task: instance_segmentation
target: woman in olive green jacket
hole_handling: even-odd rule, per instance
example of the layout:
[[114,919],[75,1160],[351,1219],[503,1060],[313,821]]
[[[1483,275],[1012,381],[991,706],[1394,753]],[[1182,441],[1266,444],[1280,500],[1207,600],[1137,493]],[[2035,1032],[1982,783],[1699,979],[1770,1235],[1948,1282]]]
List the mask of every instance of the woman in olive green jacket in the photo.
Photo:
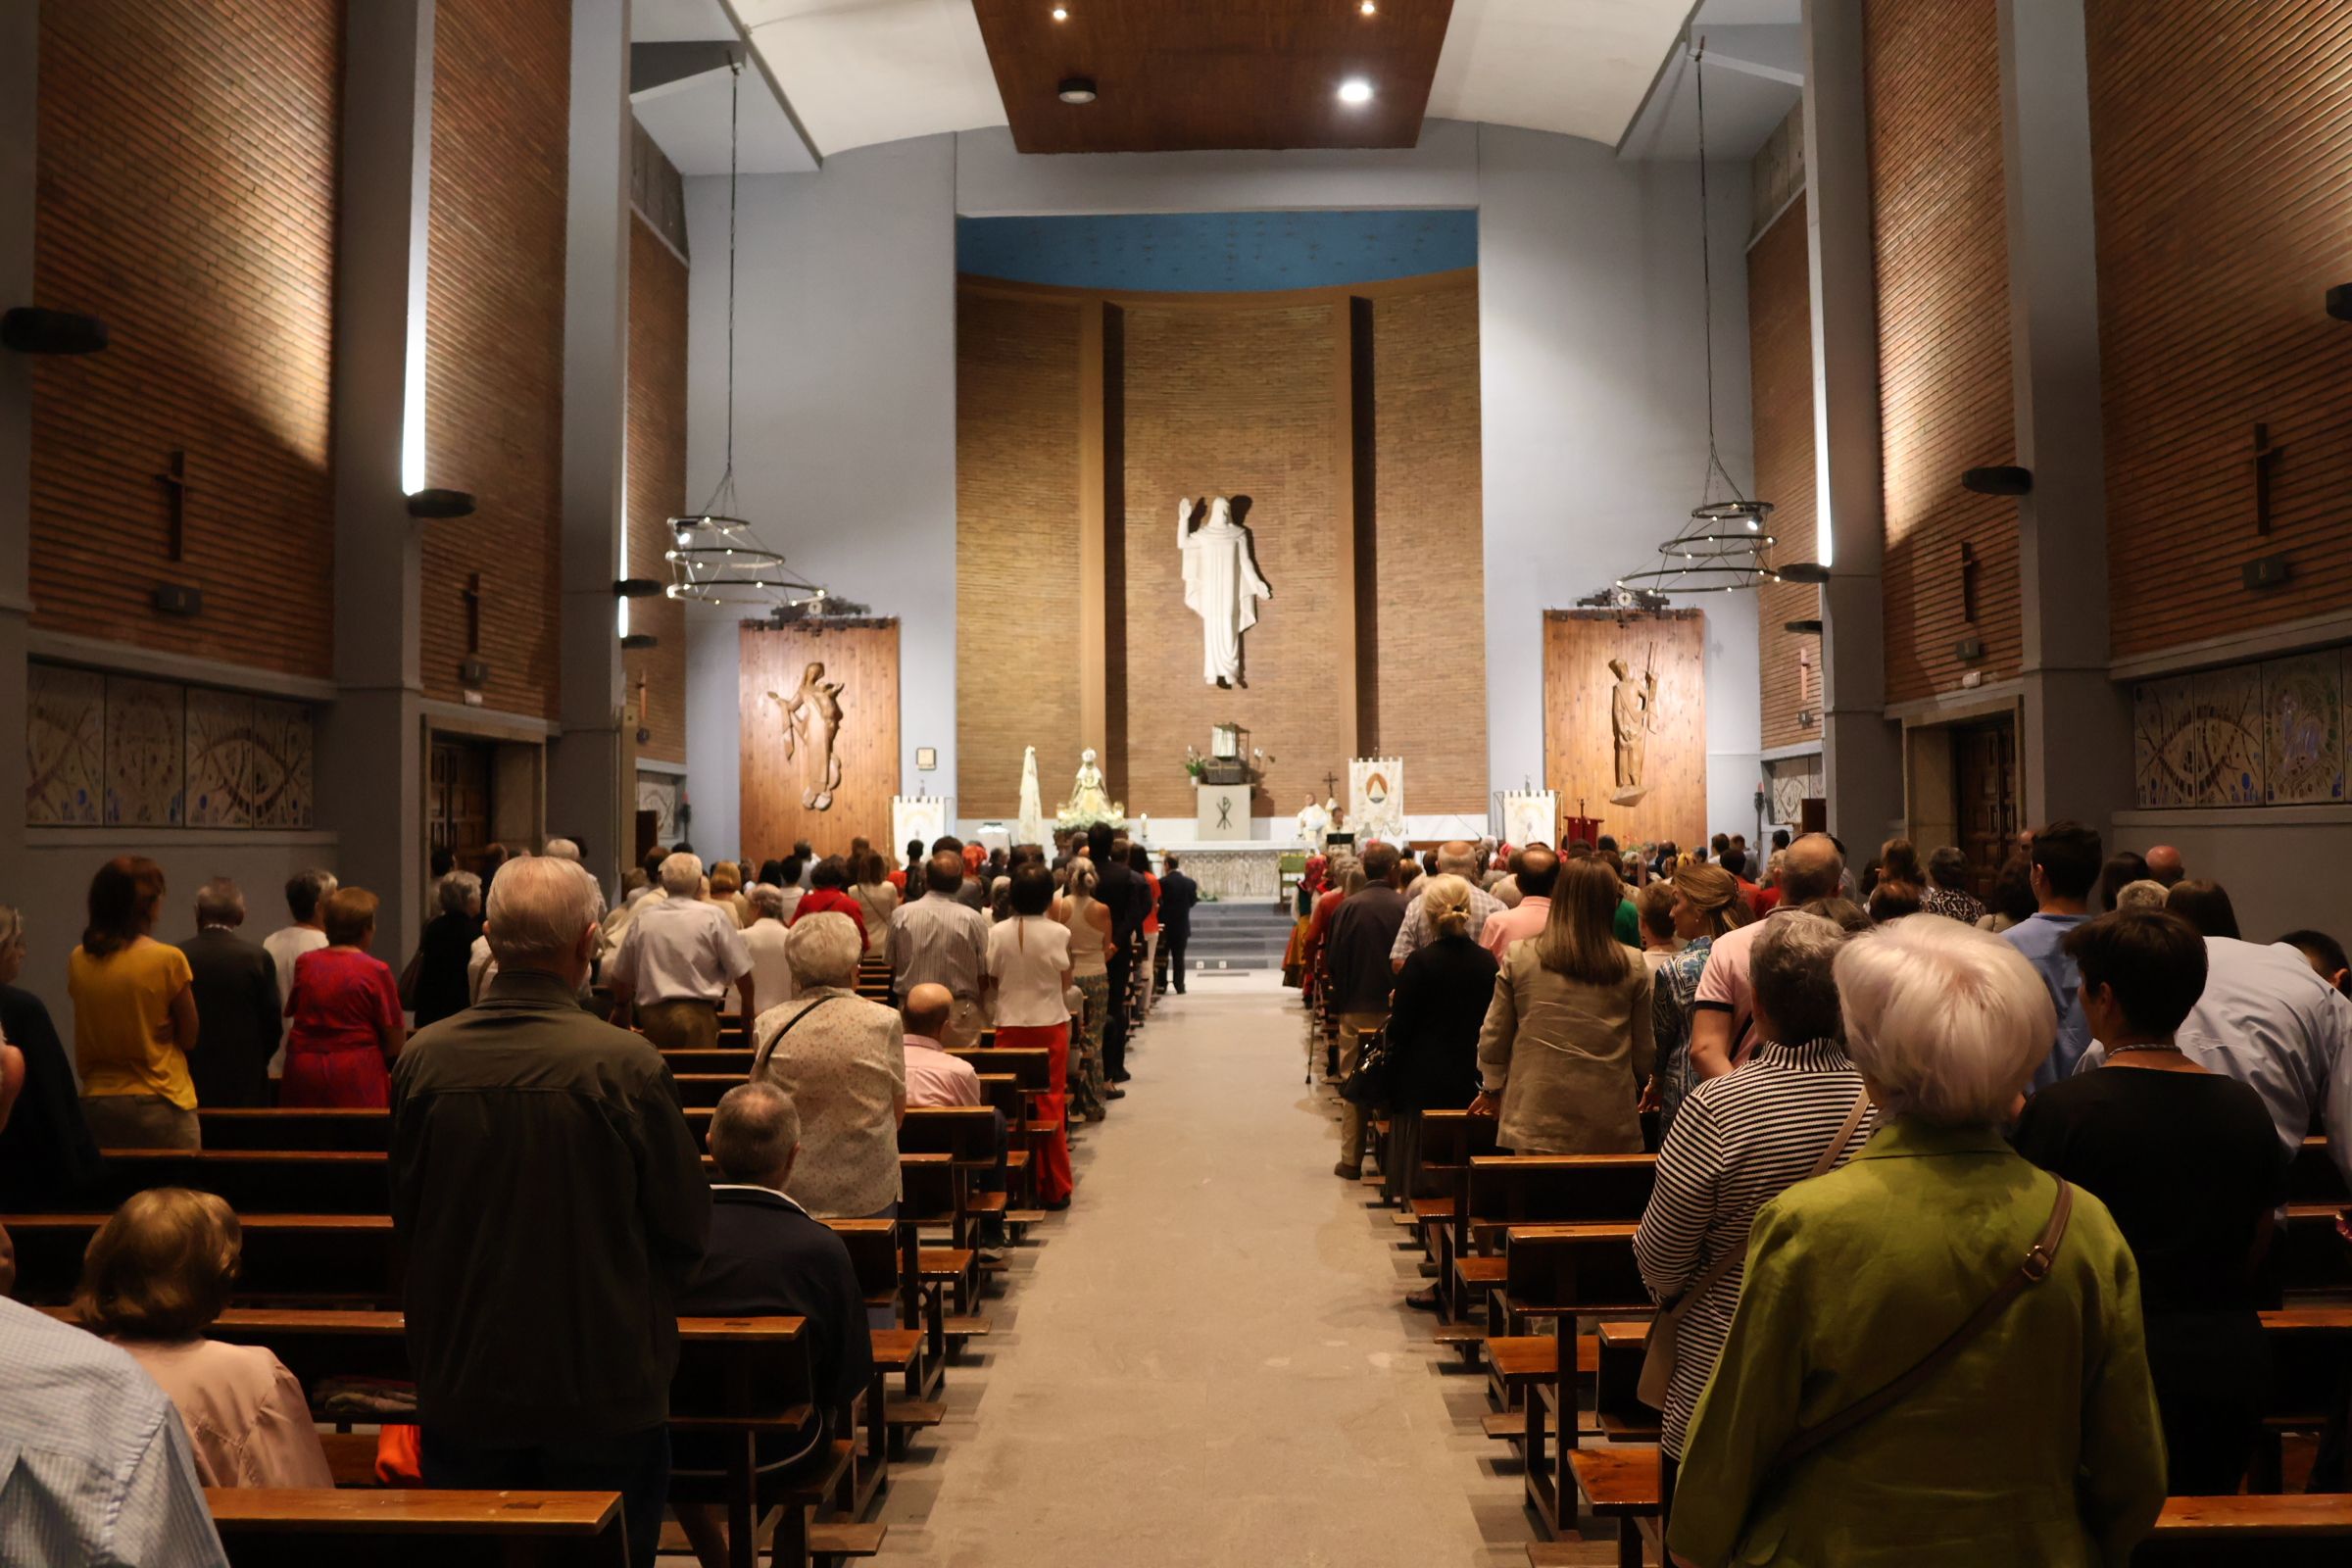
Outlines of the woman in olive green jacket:
[[1852,941],[1836,961],[1851,1054],[1886,1121],[1844,1168],[1792,1187],[1757,1213],[1740,1299],[1720,1363],[1693,1415],[1668,1530],[1677,1562],[1976,1568],[1982,1564],[2122,1568],[2153,1525],[2165,1494],[2166,1461],[2145,1355],[2134,1260],[2104,1205],[2078,1188],[2048,1276],[2023,1290],[1978,1336],[1894,1403],[1786,1465],[1773,1460],[1787,1443],[1904,1375],[1975,1311],[2022,1262],[2051,1219],[2059,1184],[2010,1151],[1998,1130],[2056,1033],[2047,990],[2011,946],[1953,922],[1914,917]]

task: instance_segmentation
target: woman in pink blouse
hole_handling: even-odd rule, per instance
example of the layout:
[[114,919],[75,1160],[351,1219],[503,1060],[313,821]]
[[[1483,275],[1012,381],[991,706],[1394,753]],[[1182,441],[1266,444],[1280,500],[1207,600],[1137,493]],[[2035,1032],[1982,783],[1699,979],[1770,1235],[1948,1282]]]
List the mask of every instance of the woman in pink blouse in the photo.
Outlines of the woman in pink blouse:
[[370,956],[378,899],[364,889],[345,886],[324,901],[323,923],[329,946],[298,956],[285,1013],[289,1019],[280,1103],[287,1106],[382,1107],[388,1106],[388,1065],[405,1042],[406,1032],[396,980],[386,963]]
[[328,1488],[334,1483],[301,1384],[269,1348],[218,1343],[203,1336],[220,1314],[241,1257],[241,1225],[227,1203],[215,1195],[169,1188],[137,1192],[102,1226],[87,1250],[74,1309],[84,1327],[121,1345],[163,1389],[187,1431],[200,1480],[208,1487]]

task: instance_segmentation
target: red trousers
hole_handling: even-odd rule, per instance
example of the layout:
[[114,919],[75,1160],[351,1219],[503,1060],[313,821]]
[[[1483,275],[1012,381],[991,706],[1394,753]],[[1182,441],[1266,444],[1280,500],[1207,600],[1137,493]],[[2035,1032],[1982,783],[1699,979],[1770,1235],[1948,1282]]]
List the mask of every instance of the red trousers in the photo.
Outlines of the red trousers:
[[1067,1022],[1051,1026],[998,1026],[994,1042],[999,1049],[1044,1049],[1050,1063],[1050,1089],[1037,1099],[1037,1112],[1054,1127],[1034,1154],[1037,1195],[1043,1203],[1060,1203],[1075,1190],[1066,1133],[1066,1084],[1069,1027]]

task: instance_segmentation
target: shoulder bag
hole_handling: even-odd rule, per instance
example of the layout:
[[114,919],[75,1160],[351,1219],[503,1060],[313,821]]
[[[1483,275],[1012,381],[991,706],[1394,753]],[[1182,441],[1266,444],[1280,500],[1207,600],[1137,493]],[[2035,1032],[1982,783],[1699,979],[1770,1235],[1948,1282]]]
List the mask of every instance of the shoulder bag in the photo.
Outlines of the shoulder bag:
[[1342,1097],[1349,1102],[1369,1110],[1387,1106],[1392,1100],[1396,1065],[1394,1052],[1385,1026],[1379,1030],[1362,1032],[1356,1068],[1341,1087]]
[[760,1045],[749,1075],[749,1079],[757,1079],[781,1039],[814,1010],[833,998],[821,997],[810,1002],[796,1013],[772,1036]]
[[1813,1426],[1793,1433],[1773,1455],[1759,1479],[1758,1494],[1800,1458],[1896,1404],[1952,1359],[1998,1317],[2018,1296],[2046,1278],[2054,1265],[2071,1215],[2072,1184],[2060,1177],[2056,1199],[2042,1233],[2022,1260],[1965,1321],[1911,1367],[1871,1394]]
[[[1680,1321],[1692,1305],[1715,1288],[1745,1255],[1745,1245],[1730,1248],[1709,1266],[1679,1298],[1659,1311],[1653,1320],[1636,1392],[1642,1403],[1663,1411],[1675,1367]],[[1858,1094],[1847,1115],[1803,1179],[1825,1174],[1835,1163],[1866,1116],[1870,1102],[1866,1090]]]

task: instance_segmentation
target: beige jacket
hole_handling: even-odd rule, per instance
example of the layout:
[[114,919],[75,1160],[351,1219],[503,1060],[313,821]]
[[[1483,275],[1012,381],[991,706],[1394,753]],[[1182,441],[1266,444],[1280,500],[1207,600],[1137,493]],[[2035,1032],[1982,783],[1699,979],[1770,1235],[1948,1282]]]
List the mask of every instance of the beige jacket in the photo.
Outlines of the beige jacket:
[[1509,948],[1482,1031],[1478,1055],[1486,1092],[1501,1098],[1497,1147],[1522,1154],[1642,1153],[1643,1145],[1636,1102],[1656,1058],[1651,1020],[1652,975],[1634,950],[1627,949],[1628,974],[1607,987],[1575,981],[1541,966],[1535,940],[1522,940]]

